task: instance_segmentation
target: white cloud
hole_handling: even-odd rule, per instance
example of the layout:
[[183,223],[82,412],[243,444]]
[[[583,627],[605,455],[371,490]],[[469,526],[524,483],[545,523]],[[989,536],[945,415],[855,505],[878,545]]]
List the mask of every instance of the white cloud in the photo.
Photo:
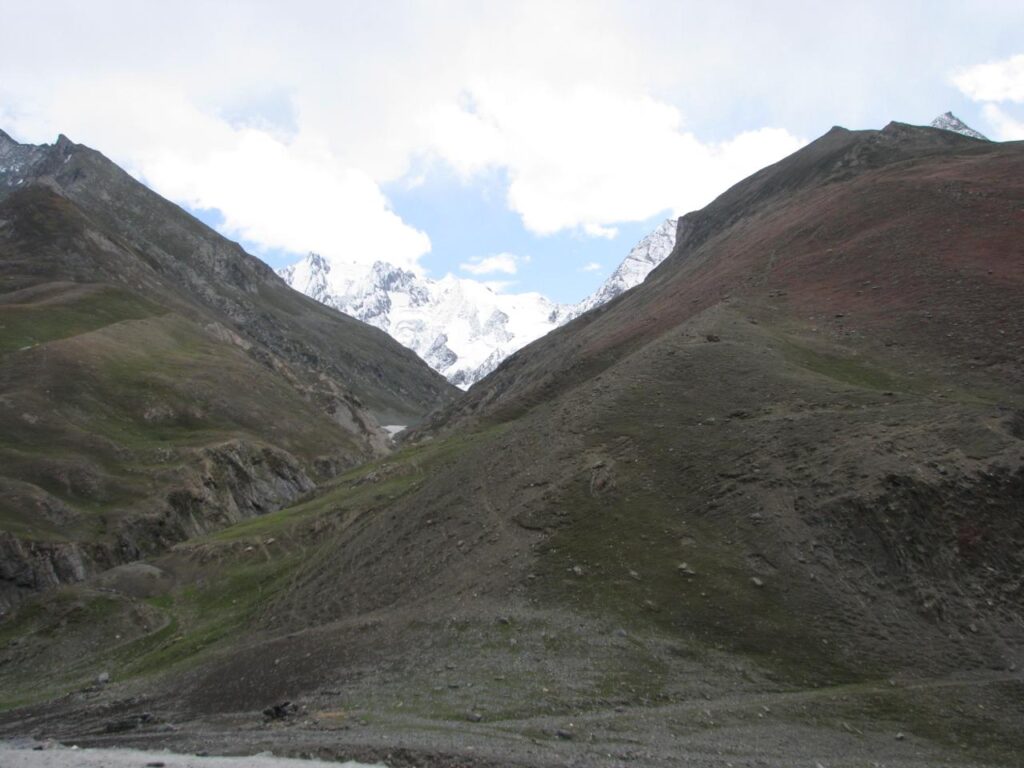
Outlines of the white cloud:
[[[222,209],[234,236],[250,238],[262,246],[365,260],[384,258],[411,266],[429,247],[428,238],[390,211],[382,186],[430,188],[431,159],[447,163],[467,180],[491,169],[506,181],[505,200],[531,231],[546,234],[571,229],[592,237],[613,237],[618,224],[700,207],[722,189],[836,123],[859,129],[934,110],[949,86],[933,73],[947,71],[952,54],[967,62],[1005,56],[1005,30],[1021,26],[1021,3],[993,3],[981,16],[967,3],[893,14],[890,1],[807,8],[801,1],[766,4],[606,0],[526,0],[502,4],[455,0],[384,4],[295,0],[287,5],[252,1],[240,15],[236,4],[179,0],[172,4],[55,1],[10,4],[0,28],[0,109],[5,128],[23,140],[50,141],[62,131],[109,154],[177,200]],[[969,87],[982,98],[1019,98],[1011,76],[1021,57]],[[46,30],[47,56],[38,56],[38,38],[25,30]]]
[[615,223],[645,220],[670,207],[680,214],[702,206],[733,183],[800,147],[804,142],[781,129],[764,129],[743,133],[723,143],[705,143],[682,128],[682,115],[675,107],[647,96],[628,95],[587,83],[561,92],[543,84],[513,79],[477,83],[462,107],[442,106],[427,119],[434,152],[466,178],[491,168],[505,168],[509,179],[507,202],[531,231],[543,235],[576,228],[591,236],[615,237]]
[[1024,54],[1019,54],[1003,60],[974,66],[955,74],[952,81],[965,95],[975,101],[1024,103]]
[[500,273],[511,275],[517,274],[519,262],[529,261],[510,253],[503,253],[484,257],[475,257],[468,262],[464,262],[459,265],[461,270],[476,275],[482,275]]
[[1008,113],[1006,108],[999,104],[1012,103],[1024,103],[1024,54],[1018,54],[1003,60],[973,66],[959,72],[952,77],[953,84],[963,93],[976,102],[984,102],[982,114],[986,122],[986,132],[998,141],[1024,140],[1024,121]]
[[[77,80],[53,91],[43,119],[24,116],[15,122],[19,134],[45,136],[51,122],[62,126],[72,139],[103,149],[109,147],[116,160],[162,195],[193,208],[218,209],[224,216],[224,234],[254,243],[263,248],[303,253],[314,250],[333,260],[367,263],[383,258],[406,268],[418,268],[418,259],[430,250],[429,237],[406,224],[393,212],[376,182],[360,169],[344,165],[321,141],[301,135],[285,139],[262,129],[235,126],[200,109],[176,88],[133,78],[120,78],[97,82]],[[116,120],[93,104],[115,104]]]
[[580,225],[584,233],[592,237],[597,237],[612,240],[618,235],[618,230],[616,227],[606,226],[590,222],[585,222]]
[[[701,49],[680,58],[681,47],[629,5],[613,1],[545,3],[535,0],[500,7],[452,0],[444,13],[414,3],[398,15],[365,7],[298,0],[286,11],[273,4],[251,4],[242,23],[227,7],[182,0],[172,8],[139,10],[128,4],[87,9],[72,3],[18,8],[0,31],[0,101],[15,114],[22,138],[49,142],[58,131],[103,150],[176,201],[223,211],[226,233],[268,249],[315,250],[333,258],[366,261],[383,258],[411,267],[430,247],[427,235],[405,224],[389,207],[379,185],[398,181],[406,190],[424,182],[421,157],[439,157],[468,179],[485,169],[500,169],[507,180],[506,201],[530,230],[543,235],[572,229],[592,237],[615,237],[618,223],[644,219],[667,208],[688,211],[739,177],[724,143],[703,143],[684,129],[680,110],[666,99],[643,95],[670,82],[650,73],[699,73]],[[53,53],[40,61],[22,29],[47,28]],[[778,143],[765,147],[748,170],[779,155]],[[678,13],[670,3],[654,14]]]
[[594,272],[602,270],[602,264],[593,261],[588,263],[581,267],[579,271],[588,272]]
[[419,257],[431,249],[428,236],[406,225],[391,209],[376,183],[361,170],[344,166],[320,147],[283,143],[261,131],[243,129],[232,133],[226,146],[193,160],[171,150],[145,160],[140,169],[157,190],[197,208],[218,208],[224,214],[226,230],[268,248],[280,248],[295,252],[315,250],[330,259],[370,263],[383,258],[403,267],[415,267]]
[[996,104],[986,104],[983,109],[983,114],[989,126],[989,131],[993,138],[999,141],[1011,141],[1024,140],[1024,120],[1017,119],[1008,114]]

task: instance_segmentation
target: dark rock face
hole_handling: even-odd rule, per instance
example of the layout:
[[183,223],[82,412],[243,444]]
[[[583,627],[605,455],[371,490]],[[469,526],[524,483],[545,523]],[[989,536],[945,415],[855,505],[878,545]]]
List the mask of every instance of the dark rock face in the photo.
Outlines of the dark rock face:
[[92,563],[92,558],[83,552],[80,545],[73,543],[58,543],[24,542],[3,530],[0,534],[0,614],[6,613],[19,602],[20,592],[25,591],[31,592],[54,587],[61,584],[82,581],[88,574],[87,563]]
[[316,486],[295,457],[270,446],[258,447],[242,440],[200,449],[195,465],[179,473],[164,501],[153,499],[149,509],[123,520],[108,542],[51,542],[20,538],[8,532],[0,531],[0,614],[9,612],[27,595],[35,591],[78,582],[109,568],[161,552],[176,543],[279,508],[312,491]]
[[447,345],[448,339],[446,335],[442,334],[436,338],[431,346],[428,356],[433,360],[437,360],[443,365],[451,365],[457,360],[457,356]]

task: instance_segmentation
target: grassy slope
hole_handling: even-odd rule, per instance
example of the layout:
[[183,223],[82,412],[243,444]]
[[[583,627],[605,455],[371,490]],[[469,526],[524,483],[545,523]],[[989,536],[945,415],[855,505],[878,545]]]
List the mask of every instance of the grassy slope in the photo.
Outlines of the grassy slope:
[[[0,529],[27,541],[103,543],[104,549],[87,551],[106,562],[122,537],[146,551],[229,518],[275,507],[295,490],[378,453],[383,443],[365,409],[409,422],[451,388],[412,354],[380,333],[292,292],[261,263],[133,181],[96,153],[73,147],[59,171],[71,184],[64,197],[41,185],[32,185],[0,200]],[[182,510],[168,508],[170,494],[179,494]]]
[[[114,280],[144,281],[178,305],[198,309],[280,357],[301,378],[326,379],[355,395],[380,423],[415,424],[426,412],[456,396],[459,391],[412,353],[383,332],[337,312],[289,288],[270,267],[172,203],[155,194],[98,153],[81,145],[68,145],[53,149],[50,171],[66,200],[38,200],[41,190],[31,187],[8,198],[28,224],[26,236],[48,247],[69,235],[68,219],[76,214],[86,218],[91,244],[129,250],[133,258],[105,263],[113,254],[85,264],[84,277],[91,280],[98,264]],[[69,205],[76,208],[72,216],[53,216]]]
[[66,286],[57,285],[42,297],[32,301],[20,302],[7,301],[0,305],[0,353],[26,350],[38,344],[64,338],[99,329],[122,320],[138,319],[164,313],[160,306],[113,286],[70,284]]
[[[72,586],[33,599],[2,627],[0,642],[16,641],[12,647],[32,649],[16,666],[0,665],[8,695],[0,705],[6,707],[51,696],[56,692],[78,687],[105,669],[122,679],[171,671],[203,661],[217,647],[229,650],[257,626],[272,597],[282,592],[320,550],[325,558],[331,556],[316,540],[358,522],[364,515],[373,514],[381,499],[394,499],[409,492],[423,475],[456,447],[438,444],[424,449],[408,449],[393,457],[353,469],[336,479],[328,490],[288,508],[257,517],[182,544],[153,563],[175,576],[154,595],[142,598],[98,592],[91,584]],[[107,614],[106,625],[90,627],[90,631],[108,639],[121,633],[136,608],[148,618],[143,632],[125,632],[126,642],[88,644],[75,637],[89,617],[99,613]],[[65,645],[77,643],[81,652],[73,664],[64,657]],[[73,621],[67,629],[69,611]]]
[[[354,440],[320,415],[279,378],[255,364],[242,349],[213,338],[200,326],[176,314],[151,310],[149,316],[136,317],[147,302],[130,298],[104,305],[102,317],[93,311],[93,302],[104,301],[110,289],[96,289],[80,300],[78,294],[56,307],[48,307],[46,326],[33,326],[35,345],[23,350],[25,324],[5,322],[11,314],[20,319],[27,310],[17,304],[0,305],[1,337],[11,349],[3,354],[4,395],[7,406],[0,414],[4,476],[29,483],[84,514],[71,529],[61,526],[50,534],[87,538],[96,532],[96,514],[125,512],[160,490],[162,475],[168,489],[174,485],[173,468],[191,460],[194,449],[238,439],[260,443],[273,435],[274,444],[311,464],[316,457],[346,451],[359,455]],[[6,528],[46,533],[47,521],[29,518],[17,499],[1,506]]]

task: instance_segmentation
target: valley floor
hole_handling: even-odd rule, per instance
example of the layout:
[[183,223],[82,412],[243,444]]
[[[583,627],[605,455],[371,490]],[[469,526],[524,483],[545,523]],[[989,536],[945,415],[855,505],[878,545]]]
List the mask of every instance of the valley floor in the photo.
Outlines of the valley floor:
[[[1012,744],[992,742],[990,729],[969,727],[979,712],[1004,712],[1024,682],[1016,672],[908,680],[892,680],[783,691],[748,691],[691,700],[601,707],[585,711],[482,721],[473,718],[443,722],[411,713],[377,713],[363,717],[329,712],[303,713],[270,722],[248,713],[224,714],[214,718],[172,723],[164,722],[123,733],[107,733],[88,717],[66,712],[60,717],[66,727],[79,734],[62,745],[25,740],[0,742],[0,764],[8,768],[137,768],[160,765],[169,768],[316,768],[341,765],[351,768],[470,768],[582,766],[684,766],[688,768],[788,766],[815,768],[984,768],[1017,764]],[[919,708],[927,702],[945,712],[923,720]],[[28,730],[43,723],[54,711],[44,706]],[[968,743],[947,743],[957,730]],[[254,757],[196,757],[208,753]],[[306,758],[293,761],[277,754]],[[959,723],[949,719],[959,712]]]
[[282,758],[268,754],[244,757],[217,757],[177,754],[165,751],[146,751],[130,749],[81,749],[57,745],[47,742],[0,742],[0,765],[10,768],[136,768],[142,766],[158,768],[329,768],[380,768],[375,766],[352,762],[341,763]]

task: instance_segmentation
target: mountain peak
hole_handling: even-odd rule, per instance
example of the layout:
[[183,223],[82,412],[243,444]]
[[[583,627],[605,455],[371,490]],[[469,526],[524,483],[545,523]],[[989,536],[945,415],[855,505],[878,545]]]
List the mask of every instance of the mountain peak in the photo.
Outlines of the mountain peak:
[[987,137],[967,125],[950,111],[948,111],[937,117],[930,123],[930,127],[953,132],[976,139],[988,141]]
[[647,275],[671,253],[675,244],[678,219],[669,217],[653,231],[634,246],[611,276],[593,293],[568,311],[566,320],[571,319],[614,298],[629,289],[643,282]]
[[411,349],[454,384],[465,389],[496,368],[510,354],[544,334],[637,285],[670,254],[676,241],[677,219],[668,218],[634,247],[611,275],[592,295],[575,305],[559,305],[536,293],[504,294],[481,282],[450,275],[434,280],[385,261],[375,261],[372,266],[336,263],[334,272],[326,259],[312,253],[304,260],[279,270],[278,274],[295,289],[349,315],[380,328]]
[[508,355],[556,326],[560,308],[543,297],[533,294],[496,294],[480,282],[449,276],[436,280],[421,276],[408,269],[380,259],[369,266],[352,263],[331,263],[312,253],[307,259],[279,270],[279,274],[294,288],[334,308],[384,331],[417,354],[452,383],[465,388],[484,376]]
[[329,262],[326,258],[319,254],[314,252],[310,252],[305,259],[312,269],[320,270],[325,273],[329,273],[331,268]]

